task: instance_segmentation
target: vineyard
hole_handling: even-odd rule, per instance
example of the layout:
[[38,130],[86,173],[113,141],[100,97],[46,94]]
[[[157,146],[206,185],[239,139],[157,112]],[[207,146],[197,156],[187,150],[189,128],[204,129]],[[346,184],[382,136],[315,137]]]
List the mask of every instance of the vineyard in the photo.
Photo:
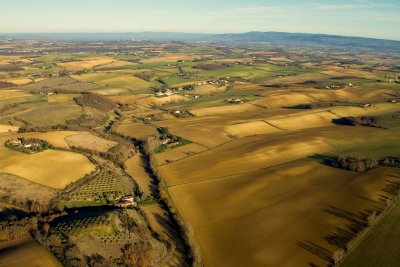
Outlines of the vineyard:
[[66,240],[70,236],[77,236],[81,233],[89,234],[95,232],[96,234],[103,233],[111,233],[114,231],[111,223],[112,221],[112,215],[105,214],[103,215],[92,216],[81,218],[77,218],[65,221],[58,223],[51,229],[51,233],[56,235],[62,240]]
[[132,194],[134,190],[134,184],[130,177],[112,172],[108,170],[102,170],[94,179],[76,190],[72,191],[69,195],[71,201],[92,201],[101,202],[113,200],[125,195]]

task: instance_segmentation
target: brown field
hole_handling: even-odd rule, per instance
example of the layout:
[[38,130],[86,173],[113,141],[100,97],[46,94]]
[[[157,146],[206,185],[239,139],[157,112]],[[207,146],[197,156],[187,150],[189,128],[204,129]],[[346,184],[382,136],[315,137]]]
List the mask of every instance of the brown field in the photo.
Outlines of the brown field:
[[182,137],[186,139],[204,146],[209,147],[213,147],[227,142],[232,140],[228,133],[223,130],[223,125],[224,121],[220,118],[215,118],[215,120],[211,120],[207,117],[208,118],[198,118],[180,119],[176,119],[164,121],[155,122],[155,124],[159,126],[168,128],[171,133]]
[[149,176],[145,170],[141,156],[138,152],[134,156],[125,161],[126,171],[138,184],[141,190],[148,196],[150,196],[152,192],[151,188],[152,186],[152,180]]
[[165,179],[168,185],[176,185],[205,180],[214,179],[261,169],[306,157],[313,154],[331,151],[335,148],[326,140],[308,132],[303,132],[299,133],[290,133],[283,135],[266,136],[262,135],[247,137],[236,140],[222,146],[170,164],[159,167],[161,176]]
[[0,100],[3,100],[16,98],[23,97],[31,95],[24,92],[17,90],[0,90]]
[[8,125],[0,125],[0,133],[16,132],[18,131],[19,127]]
[[133,94],[129,95],[113,96],[108,96],[108,98],[116,102],[118,102],[122,104],[126,104],[131,105],[137,100],[141,98],[147,97],[151,95],[148,94]]
[[107,57],[98,57],[96,58],[89,58],[77,61],[74,61],[62,63],[58,63],[58,65],[65,68],[69,70],[79,70],[90,69],[94,67],[103,65],[111,63],[115,61],[113,58]]
[[166,213],[158,204],[153,204],[155,205],[149,205],[141,206],[140,208],[144,213],[148,219],[150,227],[156,232],[160,234],[161,235],[167,235],[168,233],[166,230],[165,226],[163,224],[160,220],[160,218],[166,219],[168,215]]
[[48,96],[48,103],[51,104],[55,104],[64,103],[72,101],[72,99],[80,95],[76,94],[53,94]]
[[347,87],[343,89],[331,90],[323,90],[307,88],[308,89],[302,89],[296,90],[317,100],[322,101],[337,101],[342,100],[342,101],[346,100],[352,102],[357,102],[362,103],[360,102],[375,101],[384,101],[392,96],[392,95],[396,93],[392,90],[377,89],[368,91],[364,91],[358,90],[354,88]]
[[316,100],[311,97],[301,93],[289,90],[274,90],[270,92],[268,92],[263,94],[264,98],[263,99],[252,102],[253,104],[268,107],[281,107],[290,106],[298,104],[315,102]]
[[122,123],[118,125],[117,132],[125,136],[128,136],[142,140],[144,140],[148,137],[154,135],[158,133],[155,127],[142,123],[140,123],[132,122],[131,119],[127,119],[122,122]]
[[393,112],[400,111],[400,103],[378,103],[380,104],[375,104],[371,107],[365,107],[367,108],[359,107],[354,107],[350,106],[344,107],[337,107],[332,109],[332,112],[342,117],[349,116],[375,115],[379,115]]
[[201,152],[207,149],[207,148],[198,144],[193,143],[182,146],[160,153],[154,155],[156,161],[158,165],[161,165],[170,162],[176,161]]
[[52,105],[44,105],[32,108],[22,113],[18,114],[17,118],[21,120],[31,124],[35,126],[51,126],[59,124],[65,124],[67,120],[74,119],[78,117],[82,114],[82,107],[73,103],[64,103],[66,104]]
[[300,92],[304,93],[304,94],[313,98],[320,101],[333,101],[346,100],[350,100],[354,99],[355,96],[356,98],[356,93],[354,89],[348,88],[333,90],[325,90],[306,88],[308,89],[302,90],[297,90]]
[[48,150],[38,153],[30,154],[14,151],[5,147],[0,147],[0,173],[7,173],[19,176],[33,182],[43,185],[58,189],[62,189],[67,185],[81,178],[85,175],[95,170],[95,166],[84,156],[80,154],[71,152],[52,150]]
[[256,121],[252,122],[248,122],[231,125],[225,127],[225,131],[232,135],[236,137],[244,137],[253,135],[264,134],[273,133],[281,131],[281,130],[277,128],[270,125],[263,121]]
[[33,82],[32,81],[31,79],[23,77],[18,77],[14,78],[7,78],[3,80],[9,82],[10,82],[17,85],[21,85],[29,83]]
[[110,63],[108,63],[97,67],[95,68],[100,70],[106,68],[115,68],[122,67],[130,65],[134,65],[138,63],[136,63],[127,61],[119,60],[118,61],[114,61]]
[[303,73],[305,74],[301,74],[290,76],[280,77],[269,80],[268,81],[269,84],[286,84],[301,83],[310,80],[318,81],[325,80],[329,78],[329,76],[324,74],[318,73]]
[[0,243],[0,266],[3,267],[26,267],[30,266],[41,267],[60,267],[62,266],[54,256],[48,251],[38,243],[29,237],[17,240],[6,242]]
[[105,88],[103,89],[98,89],[92,90],[89,92],[95,93],[101,95],[107,95],[105,96],[112,95],[117,95],[130,93],[130,90],[122,88]]
[[332,119],[339,117],[327,111],[323,111],[321,112],[315,112],[310,114],[290,116],[283,118],[275,119],[271,119],[265,120],[269,123],[281,129],[290,130],[298,130],[302,129],[319,127],[328,126],[332,125]]
[[285,57],[271,57],[269,58],[268,59],[268,60],[282,62],[293,62],[293,61]]
[[95,150],[101,152],[105,152],[111,148],[117,145],[117,142],[108,140],[94,135],[88,132],[78,132],[77,134],[71,135],[66,137],[65,140],[70,147],[74,146],[75,147],[79,147],[87,149]]
[[50,144],[56,147],[65,148],[70,148],[65,140],[66,137],[77,134],[77,132],[71,131],[54,131],[52,132],[34,132],[22,133],[4,134],[0,134],[0,142],[2,143],[6,141],[8,139],[14,139],[19,137],[32,138],[36,138],[46,140]]
[[226,86],[216,87],[218,86],[208,85],[203,85],[196,87],[197,88],[193,91],[189,93],[191,94],[206,95],[208,95],[214,93],[219,93],[223,92],[227,90],[227,88]]
[[227,105],[223,106],[206,108],[196,109],[190,110],[190,112],[197,116],[203,116],[216,115],[225,114],[251,112],[262,112],[265,110],[264,109],[248,103],[244,103],[244,104],[231,105]]
[[324,67],[325,70],[321,72],[322,74],[339,77],[343,77],[347,76],[354,77],[352,76],[359,77],[371,77],[376,76],[372,73],[370,73],[362,70],[354,69],[346,69],[341,67],[335,66],[327,66],[329,67]]
[[175,62],[178,60],[191,60],[197,58],[204,58],[204,55],[199,55],[181,54],[165,54],[167,55],[163,55],[146,59],[140,61],[143,63],[147,63],[166,62]]
[[308,266],[312,263],[318,266],[326,266],[328,262],[324,259],[339,248],[328,243],[325,238],[329,235],[335,233],[337,228],[347,229],[353,218],[346,219],[347,211],[356,214],[367,209],[376,209],[380,206],[375,203],[385,194],[382,190],[395,170],[390,168],[379,168],[364,174],[349,172],[310,162],[299,161],[253,172],[234,175],[226,178],[213,179],[170,187],[169,192],[182,217],[192,228],[206,266]]
[[152,96],[144,98],[141,98],[137,100],[136,101],[137,104],[145,107],[149,107],[154,105],[158,106],[163,105],[170,103],[172,103],[188,101],[190,98],[184,96],[178,95],[170,95],[172,96],[160,97],[156,97]]
[[80,81],[94,83],[103,86],[108,86],[111,88],[135,89],[142,89],[150,87],[150,83],[133,75],[103,72],[96,72],[94,73],[88,73],[80,75],[72,75],[71,77],[75,79]]
[[55,189],[35,183],[20,177],[13,175],[4,173],[0,173],[0,195],[7,195],[15,199],[25,200],[28,197],[40,203],[44,204],[48,204],[49,200],[53,197],[56,191]]

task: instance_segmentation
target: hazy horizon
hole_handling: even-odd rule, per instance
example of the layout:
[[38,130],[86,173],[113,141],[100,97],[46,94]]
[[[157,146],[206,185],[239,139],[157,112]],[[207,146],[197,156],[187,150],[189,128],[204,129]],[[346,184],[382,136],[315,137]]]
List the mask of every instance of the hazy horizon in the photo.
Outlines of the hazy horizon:
[[0,17],[0,33],[11,33],[126,33],[149,32],[202,33],[208,34],[229,33],[240,33],[254,31],[263,31],[322,34],[362,37],[367,37],[394,40],[400,40],[400,33],[397,28],[400,23],[400,4],[393,0],[375,1],[361,0],[341,1],[321,1],[308,0],[299,2],[292,0],[287,1],[235,0],[230,1],[224,0],[218,2],[207,0],[200,3],[196,1],[149,1],[143,2],[123,0],[102,0],[98,1],[90,0],[84,2],[76,0],[72,0],[67,3],[60,1],[41,0],[35,1],[20,0],[0,4],[4,14]]

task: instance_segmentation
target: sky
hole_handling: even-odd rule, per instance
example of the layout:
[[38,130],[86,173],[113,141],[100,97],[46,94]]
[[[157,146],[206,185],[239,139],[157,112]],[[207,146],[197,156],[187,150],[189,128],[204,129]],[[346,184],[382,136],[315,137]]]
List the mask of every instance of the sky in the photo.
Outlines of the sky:
[[372,37],[396,40],[400,40],[400,0],[322,0],[318,1],[314,0],[295,1],[291,0],[143,0],[0,0],[0,33],[77,32],[140,32],[144,31],[206,33],[235,33],[253,31],[274,31],[337,34],[338,35]]

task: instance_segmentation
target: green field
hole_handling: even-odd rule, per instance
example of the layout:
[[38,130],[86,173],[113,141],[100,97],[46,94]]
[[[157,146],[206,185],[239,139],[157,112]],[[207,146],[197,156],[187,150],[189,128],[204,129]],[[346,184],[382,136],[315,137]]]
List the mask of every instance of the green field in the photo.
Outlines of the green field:
[[360,238],[354,245],[354,247],[350,252],[338,266],[340,267],[363,266],[368,267],[391,266],[397,266],[400,259],[399,251],[400,247],[398,240],[400,239],[400,225],[398,221],[400,214],[400,201],[398,198],[378,219],[376,223],[372,225],[365,235]]

